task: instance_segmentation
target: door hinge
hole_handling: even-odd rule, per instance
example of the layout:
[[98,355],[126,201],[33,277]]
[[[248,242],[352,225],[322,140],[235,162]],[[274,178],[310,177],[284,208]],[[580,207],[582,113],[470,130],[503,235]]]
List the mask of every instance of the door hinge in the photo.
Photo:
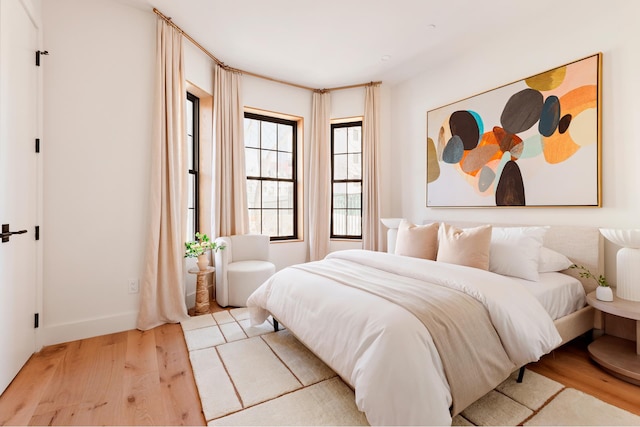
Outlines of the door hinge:
[[39,240],[40,238],[40,228],[39,226],[35,226],[35,240]]
[[34,316],[34,328],[39,328],[39,313],[35,313]]
[[40,140],[41,139],[37,138],[35,140],[35,151],[36,153],[40,153]]
[[37,52],[36,50],[36,66],[40,66],[40,59],[41,55],[49,55],[49,52],[45,50],[46,51],[42,51],[38,50]]

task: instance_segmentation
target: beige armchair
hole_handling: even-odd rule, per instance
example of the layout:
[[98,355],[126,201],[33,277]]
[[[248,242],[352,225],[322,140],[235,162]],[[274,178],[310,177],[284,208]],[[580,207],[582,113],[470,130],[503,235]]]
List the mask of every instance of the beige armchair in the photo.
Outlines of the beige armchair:
[[275,265],[269,261],[269,253],[270,237],[265,235],[251,234],[247,235],[238,235],[216,238],[216,244],[226,246],[225,250],[220,250],[215,253],[216,283],[216,299],[218,304],[223,307],[229,306],[240,307],[246,306],[247,297],[265,281],[275,273]]

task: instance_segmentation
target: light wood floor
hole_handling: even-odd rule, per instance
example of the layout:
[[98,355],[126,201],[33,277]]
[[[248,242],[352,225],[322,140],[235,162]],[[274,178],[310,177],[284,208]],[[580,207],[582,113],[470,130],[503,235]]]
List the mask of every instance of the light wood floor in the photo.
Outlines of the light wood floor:
[[541,358],[539,362],[528,365],[529,369],[561,383],[566,386],[579,390],[596,397],[604,401],[633,413],[640,415],[640,387],[619,379],[609,374],[590,359],[587,348],[589,341],[585,338],[579,337]]
[[0,398],[0,425],[205,425],[180,325],[169,324],[144,332],[136,330],[113,334],[47,347],[37,354],[33,355]]
[[[167,324],[145,332],[134,330],[46,347],[32,357],[0,398],[0,425],[206,425],[202,412],[183,336],[179,325]],[[531,369],[566,385],[583,391],[640,416],[640,388],[617,379],[598,368],[588,357],[585,340],[577,339],[544,357],[540,362],[530,365]],[[221,310],[214,302],[211,311]]]

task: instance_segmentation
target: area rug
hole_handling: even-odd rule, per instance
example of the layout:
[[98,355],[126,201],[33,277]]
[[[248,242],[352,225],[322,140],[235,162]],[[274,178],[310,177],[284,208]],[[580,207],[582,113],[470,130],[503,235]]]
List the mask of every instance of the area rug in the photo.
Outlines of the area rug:
[[[181,323],[205,417],[209,425],[368,425],[365,415],[357,409],[353,391],[338,376],[285,329],[274,333],[271,319],[258,327],[251,327],[246,307],[194,317]],[[640,417],[528,370],[523,383],[516,383],[516,373],[454,418],[452,425],[640,425]]]

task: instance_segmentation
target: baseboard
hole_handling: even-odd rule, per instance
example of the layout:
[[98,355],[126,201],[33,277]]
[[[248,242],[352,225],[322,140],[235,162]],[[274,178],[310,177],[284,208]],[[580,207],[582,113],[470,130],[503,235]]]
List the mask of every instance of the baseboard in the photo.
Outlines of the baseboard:
[[[77,322],[62,323],[51,325],[42,325],[37,332],[37,351],[45,346],[94,337],[102,335],[136,329],[137,321],[138,311],[131,311],[108,316],[85,319]],[[187,307],[195,307],[195,292],[186,295],[186,299]],[[209,286],[211,292],[212,285]]]
[[83,339],[119,332],[135,329],[136,327],[138,311],[132,311],[108,316],[85,319],[81,321],[41,326],[41,329],[37,331],[37,346],[38,350],[45,346]]
[[196,293],[195,291],[192,293],[187,293],[185,299],[186,304],[187,308],[195,307],[195,297]]

